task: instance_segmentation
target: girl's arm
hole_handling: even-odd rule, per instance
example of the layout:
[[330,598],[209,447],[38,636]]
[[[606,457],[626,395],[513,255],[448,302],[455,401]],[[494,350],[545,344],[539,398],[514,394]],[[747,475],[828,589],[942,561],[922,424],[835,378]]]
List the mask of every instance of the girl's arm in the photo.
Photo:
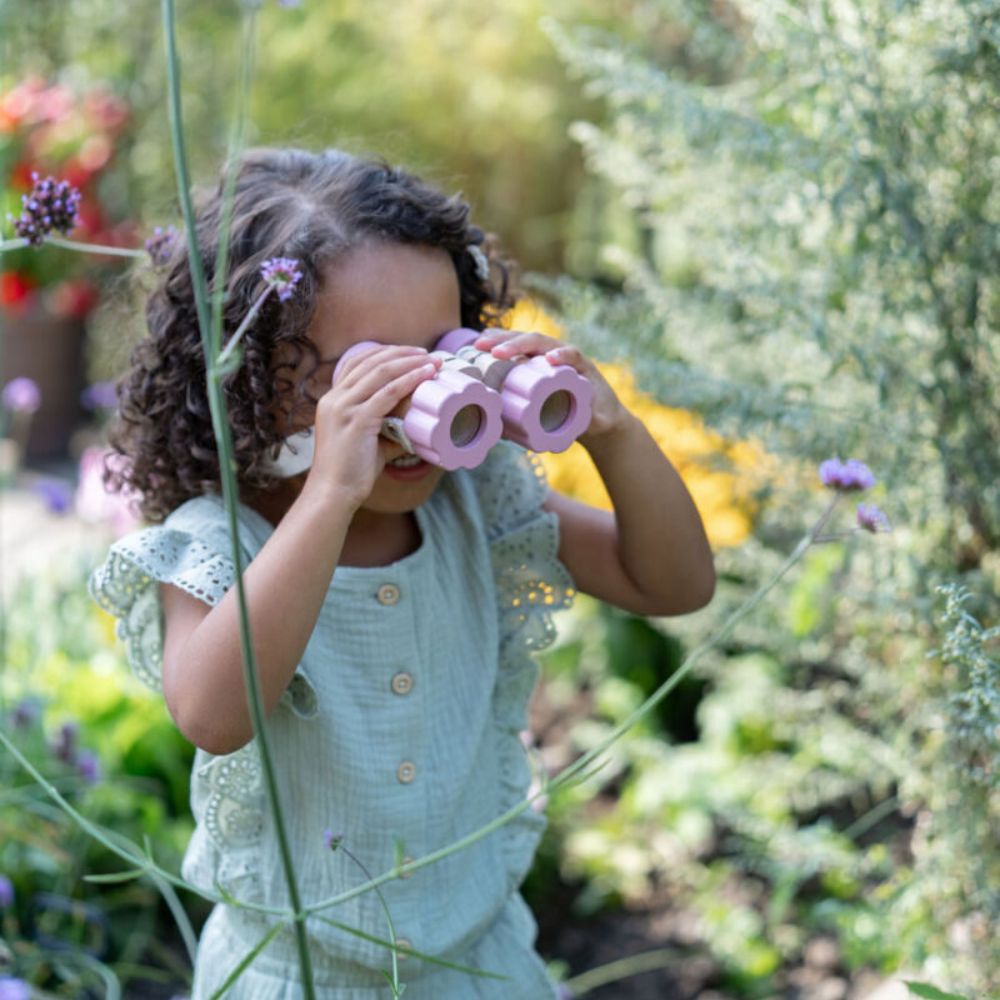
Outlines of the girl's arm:
[[[386,462],[402,449],[379,438],[382,418],[437,369],[424,349],[400,346],[379,348],[346,362],[335,386],[323,395],[316,407],[314,461],[302,489],[243,576],[265,714],[273,710],[295,671],[313,631],[355,513],[366,500]],[[237,593],[234,586],[214,608],[170,585],[161,586],[164,615],[163,686],[166,703],[179,729],[194,744],[214,754],[229,753],[243,746],[254,736],[243,678]]]
[[682,480],[640,420],[622,405],[597,368],[576,349],[540,334],[490,330],[474,344],[506,359],[517,354],[546,354],[553,364],[570,364],[594,384],[593,416],[587,432],[578,439],[595,463],[613,503],[615,513],[605,512],[551,491],[544,506],[560,518],[560,557],[579,590],[638,615],[671,615],[687,613],[705,606],[713,597],[715,582],[713,559],[700,516]]

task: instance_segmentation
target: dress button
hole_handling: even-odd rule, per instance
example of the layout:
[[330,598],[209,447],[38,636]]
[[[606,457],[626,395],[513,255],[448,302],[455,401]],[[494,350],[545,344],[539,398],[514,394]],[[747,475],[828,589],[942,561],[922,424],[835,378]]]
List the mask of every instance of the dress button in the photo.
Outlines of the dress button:
[[396,585],[387,583],[380,586],[377,592],[377,599],[381,604],[389,606],[394,605],[399,601],[400,595],[400,590]]
[[413,871],[407,871],[406,867],[413,863],[414,859],[409,856],[405,856],[400,863],[400,872],[399,877],[404,879],[412,877],[414,873]]
[[397,777],[400,783],[407,784],[411,783],[415,777],[415,765],[409,761],[404,761],[397,767]]
[[411,675],[405,672],[400,672],[393,676],[391,680],[391,688],[394,693],[398,695],[406,695],[413,689],[413,679]]
[[[399,937],[395,939],[396,946],[401,949],[412,949],[413,947],[412,943],[406,938]],[[402,961],[406,959],[410,956],[404,952],[401,951],[397,952],[398,960]]]

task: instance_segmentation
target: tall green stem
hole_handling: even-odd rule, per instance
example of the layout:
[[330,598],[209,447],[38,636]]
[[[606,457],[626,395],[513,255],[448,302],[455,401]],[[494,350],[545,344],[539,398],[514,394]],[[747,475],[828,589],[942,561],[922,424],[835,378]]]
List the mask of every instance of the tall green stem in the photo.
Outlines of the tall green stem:
[[[161,0],[167,56],[171,134],[199,324],[205,360],[210,411],[219,453],[220,478],[230,534],[238,600],[243,673],[252,723],[258,748],[283,869],[294,914],[294,928],[306,1000],[316,1000],[305,923],[292,856],[288,841],[266,729],[243,578],[242,555],[237,514],[238,492],[235,477],[236,462],[219,376],[215,363],[222,321],[223,297],[228,256],[228,219],[230,215],[238,148],[232,150],[223,211],[223,230],[220,235],[212,313],[209,309],[208,288],[196,233],[183,129],[180,89],[180,64],[177,49],[173,0]],[[254,10],[245,11],[241,81],[233,143],[242,143],[252,63]]]

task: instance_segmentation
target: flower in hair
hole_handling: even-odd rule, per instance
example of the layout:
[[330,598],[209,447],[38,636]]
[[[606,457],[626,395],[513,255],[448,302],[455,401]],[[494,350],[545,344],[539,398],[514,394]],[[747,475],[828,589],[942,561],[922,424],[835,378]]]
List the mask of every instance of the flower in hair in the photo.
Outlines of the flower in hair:
[[280,300],[285,303],[294,293],[294,287],[301,279],[300,263],[297,259],[277,257],[268,259],[261,265],[261,274],[266,283],[276,289]]
[[57,181],[52,175],[41,180],[37,172],[32,172],[33,189],[22,197],[22,214],[15,220],[8,214],[18,236],[26,239],[29,245],[39,246],[53,230],[67,235],[76,225],[81,192],[65,181]]
[[850,459],[845,462],[837,458],[832,458],[823,462],[819,468],[819,474],[823,485],[841,492],[860,491],[871,488],[875,483],[875,477],[866,464],[854,459]]

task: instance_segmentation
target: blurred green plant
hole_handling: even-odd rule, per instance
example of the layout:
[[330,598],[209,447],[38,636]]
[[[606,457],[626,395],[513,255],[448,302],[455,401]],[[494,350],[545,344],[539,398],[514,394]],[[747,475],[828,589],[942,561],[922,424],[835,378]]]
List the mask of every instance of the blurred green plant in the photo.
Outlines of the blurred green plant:
[[[568,280],[534,283],[560,302],[569,337],[599,357],[630,364],[642,389],[663,404],[693,409],[730,436],[755,439],[783,462],[764,489],[753,540],[718,554],[720,591],[698,628],[720,617],[771,573],[790,542],[789,526],[816,487],[805,461],[833,453],[857,454],[882,471],[896,529],[892,545],[873,550],[846,544],[813,551],[785,600],[744,622],[697,673],[712,686],[698,708],[701,737],[696,746],[628,745],[650,753],[629,772],[637,787],[660,789],[657,830],[677,822],[662,800],[701,805],[745,889],[760,878],[773,901],[760,933],[785,955],[796,955],[808,927],[835,929],[846,964],[918,969],[973,993],[1000,989],[998,842],[996,666],[985,650],[996,634],[985,627],[955,647],[953,613],[936,623],[937,585],[955,581],[965,587],[969,618],[994,615],[1000,588],[1000,456],[997,271],[1000,218],[994,183],[1000,90],[999,3],[866,0],[800,5],[739,0],[725,5],[659,2],[640,3],[650,36],[547,25],[561,56],[591,96],[604,99],[611,123],[573,125],[592,172],[606,187],[601,287]],[[716,850],[708,840],[704,856],[686,855],[702,883]],[[636,884],[634,861],[611,884]],[[684,621],[669,631],[686,642],[691,626]],[[651,855],[650,832],[634,842]],[[724,961],[733,949],[715,940]]]
[[[95,608],[86,589],[89,560],[82,556],[56,571],[24,577],[5,603],[6,655],[0,688],[4,732],[75,809],[125,842],[154,841],[166,864],[178,866],[193,828],[187,798],[193,748],[178,734],[162,703],[131,678],[111,634],[110,618]],[[184,982],[189,976],[189,962],[183,958],[183,934],[194,944],[190,923],[183,919],[181,940],[173,926],[182,909],[174,895],[173,913],[160,903],[161,890],[138,882],[103,885],[90,881],[120,868],[118,858],[86,834],[6,752],[0,759],[0,871],[12,897],[2,909],[0,974],[16,976],[53,996],[117,996],[132,981]],[[185,901],[194,919],[204,918],[207,909],[194,898]]]

